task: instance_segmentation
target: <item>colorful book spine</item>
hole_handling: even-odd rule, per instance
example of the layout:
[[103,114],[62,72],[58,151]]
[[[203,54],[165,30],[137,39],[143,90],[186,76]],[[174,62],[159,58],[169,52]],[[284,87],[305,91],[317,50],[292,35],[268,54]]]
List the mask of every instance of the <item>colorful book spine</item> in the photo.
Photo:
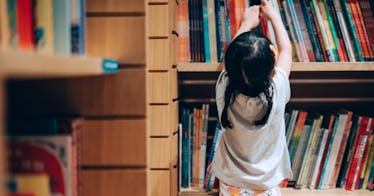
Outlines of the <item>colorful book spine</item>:
[[36,48],[39,52],[51,54],[53,53],[53,33],[54,35],[53,28],[53,4],[52,0],[39,0],[37,1],[36,2],[36,19],[35,36]]
[[363,54],[360,45],[358,36],[356,30],[351,12],[348,4],[348,0],[342,0],[342,6],[344,13],[346,17],[346,21],[348,22],[348,28],[350,33],[351,33],[353,40],[355,51],[356,60],[359,61],[364,61]]
[[302,34],[299,22],[297,18],[297,14],[295,9],[295,5],[293,0],[287,0],[288,7],[291,15],[293,26],[293,27],[295,31],[297,43],[300,49],[300,53],[302,57],[302,62],[309,62],[309,59],[305,44],[305,42],[302,36]]
[[364,149],[368,134],[367,131],[368,130],[372,120],[367,117],[363,117],[360,128],[359,129],[359,134],[357,138],[357,141],[352,152],[353,153],[352,158],[352,160],[348,171],[347,176],[345,187],[346,190],[353,190],[355,186],[357,176],[360,168],[359,165],[360,165],[362,160],[362,156]]
[[324,150],[327,144],[327,142],[329,131],[328,129],[322,128],[321,131],[322,137],[318,148],[316,164],[315,165],[314,171],[312,171],[312,175],[309,187],[312,188],[316,188],[317,186],[319,170],[320,166],[322,162]]
[[25,0],[23,1],[16,1],[16,15],[18,35],[18,48],[22,50],[29,50],[27,51],[33,50],[35,46],[34,37],[34,23],[33,16],[34,12],[33,5],[33,1],[31,0]]
[[54,53],[57,54],[66,55],[70,55],[71,53],[71,34],[70,30],[71,26],[70,17],[70,1],[53,0],[53,23],[54,39],[53,44],[54,42]]
[[316,25],[318,25],[325,50],[329,61],[331,62],[335,61],[334,54],[334,53],[330,44],[329,41],[327,34],[327,30],[324,24],[324,20],[323,20],[321,12],[316,0],[312,0],[310,3],[311,5],[311,9],[314,16],[315,14],[316,20]]
[[332,52],[333,57],[333,61],[339,61],[339,59],[337,51],[337,47],[334,41],[334,35],[335,31],[331,28],[329,17],[330,18],[327,12],[327,10],[325,4],[323,0],[319,0],[318,4],[317,4],[322,17],[322,25],[323,25],[326,32],[327,44],[328,42],[329,47]]
[[216,28],[215,9],[215,1],[211,0],[208,0],[208,5],[207,3],[208,9],[208,18],[209,38],[210,56],[211,62],[214,63],[218,61],[217,52],[217,36],[216,32],[217,26]]
[[[374,49],[374,14],[371,9],[372,7],[374,11],[374,8],[370,5],[370,1],[368,0],[360,0],[359,3],[361,9],[365,27],[366,27],[368,37],[371,50],[373,51]],[[373,5],[374,7],[374,2]],[[374,59],[370,59],[373,60],[374,60]]]
[[350,35],[348,31],[347,23],[344,16],[340,0],[333,0],[333,5],[337,18],[339,25],[340,31],[341,29],[342,36],[348,57],[349,61],[354,62],[356,62],[356,59],[353,44],[354,46],[354,44]]
[[203,29],[203,37],[204,43],[203,41],[204,48],[205,62],[211,62],[210,41],[210,39],[212,39],[209,35],[209,27],[208,10],[208,0],[202,0],[202,11]]

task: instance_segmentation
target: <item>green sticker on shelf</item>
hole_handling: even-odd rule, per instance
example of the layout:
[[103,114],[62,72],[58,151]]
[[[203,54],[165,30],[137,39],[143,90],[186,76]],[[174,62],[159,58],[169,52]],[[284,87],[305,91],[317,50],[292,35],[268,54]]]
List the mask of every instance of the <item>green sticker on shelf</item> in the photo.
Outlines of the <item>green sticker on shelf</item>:
[[106,72],[117,72],[119,67],[118,62],[116,60],[108,59],[103,59],[102,68],[103,66],[103,71]]

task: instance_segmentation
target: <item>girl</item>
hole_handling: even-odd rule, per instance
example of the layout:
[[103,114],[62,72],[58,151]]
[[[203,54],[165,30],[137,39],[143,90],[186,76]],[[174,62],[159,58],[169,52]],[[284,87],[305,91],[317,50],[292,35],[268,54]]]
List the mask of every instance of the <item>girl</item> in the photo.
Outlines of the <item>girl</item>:
[[[284,178],[291,178],[292,173],[285,136],[285,127],[284,118],[285,106],[290,98],[290,86],[288,77],[290,73],[292,60],[292,48],[284,26],[278,13],[268,1],[262,1],[261,6],[253,6],[245,10],[242,23],[234,39],[225,53],[225,68],[218,78],[216,86],[216,99],[219,117],[223,130],[223,134],[212,165],[212,171],[220,181],[220,195],[281,195],[279,185]],[[278,56],[270,42],[264,35],[249,30],[258,26],[261,17],[270,21],[274,29],[279,51]]]

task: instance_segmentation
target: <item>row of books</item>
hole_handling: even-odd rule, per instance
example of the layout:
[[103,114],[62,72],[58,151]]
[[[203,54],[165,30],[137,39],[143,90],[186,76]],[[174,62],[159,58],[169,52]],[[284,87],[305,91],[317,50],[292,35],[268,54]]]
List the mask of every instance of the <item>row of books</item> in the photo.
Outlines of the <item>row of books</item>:
[[[366,0],[271,0],[275,8],[279,13],[284,23],[294,49],[294,61],[307,62],[317,61],[319,62],[328,61],[333,62],[340,61],[344,62],[369,61],[374,59],[374,2]],[[242,16],[244,9],[255,2],[250,0],[181,0],[178,7],[177,13],[177,29],[179,33],[178,44],[178,62],[213,62],[222,61],[224,52],[240,25]],[[256,30],[262,32],[276,45],[275,35],[270,22],[263,19]]]
[[215,181],[215,176],[210,173],[209,167],[213,159],[213,156],[217,147],[217,144],[220,139],[222,132],[218,122],[210,136],[208,132],[209,104],[203,104],[201,108],[181,108],[181,125],[180,123],[181,138],[180,153],[181,157],[180,178],[180,186],[184,188],[197,187],[204,188],[207,190],[211,190]]
[[[365,189],[374,190],[374,118],[354,114],[350,111],[344,111],[328,114],[321,114],[294,109],[290,110],[285,113],[286,126],[286,137],[290,155],[290,159],[294,178],[285,180],[281,186],[283,187],[287,186],[296,188],[323,189],[343,188],[347,190]],[[211,174],[209,169],[222,134],[219,122],[214,126],[209,128],[215,130],[208,133],[208,122],[209,105],[203,105],[202,108],[181,107],[180,142],[180,187],[186,188],[195,187],[203,188],[208,191],[217,186],[217,179]]]
[[9,48],[30,51],[34,51],[49,54],[60,54],[64,55],[77,54],[85,54],[85,8],[85,0],[3,0],[0,4],[1,11],[0,15],[1,31],[0,35],[1,37],[0,41],[4,48]]
[[78,177],[79,151],[78,147],[79,139],[79,133],[82,129],[83,119],[79,117],[73,118],[40,118],[36,119],[26,118],[12,118],[8,121],[7,130],[8,130],[7,153],[9,177],[7,185],[7,192],[11,195],[23,195],[46,196],[54,195],[65,196],[78,196]]
[[297,188],[323,189],[344,188],[347,190],[364,189],[368,189],[373,190],[374,174],[374,138],[373,134],[374,130],[374,118],[356,115],[349,111],[343,111],[335,113],[322,115],[301,110],[293,110],[285,113],[287,127],[286,134],[293,174],[293,179],[289,179],[289,186]]

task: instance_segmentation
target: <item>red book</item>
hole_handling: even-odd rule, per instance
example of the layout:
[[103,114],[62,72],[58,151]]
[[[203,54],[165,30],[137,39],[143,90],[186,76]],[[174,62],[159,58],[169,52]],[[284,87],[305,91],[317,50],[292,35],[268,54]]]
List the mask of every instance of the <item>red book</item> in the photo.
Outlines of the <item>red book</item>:
[[318,37],[318,38],[320,42],[321,47],[323,56],[325,61],[329,61],[329,59],[327,53],[326,46],[324,44],[321,32],[316,14],[313,10],[312,12],[313,20],[315,25],[314,25],[316,29]]
[[360,168],[357,176],[356,177],[355,189],[359,189],[360,182],[361,178],[361,174],[368,155],[368,153],[370,146],[370,139],[372,136],[372,130],[374,127],[374,120],[372,117],[371,119],[371,124],[367,131],[368,133],[367,139],[365,144],[364,145],[364,151],[362,155],[362,160],[360,166],[359,164],[359,168]]
[[373,56],[373,52],[371,48],[370,43],[368,36],[368,34],[364,21],[361,8],[360,7],[358,0],[354,0],[354,2],[353,7],[354,5],[357,11],[358,17],[358,22],[359,26],[362,30],[364,40],[363,40],[368,53],[368,58],[372,58]]
[[369,127],[371,122],[371,118],[370,120],[369,117],[363,117],[358,132],[358,136],[356,139],[354,149],[352,152],[352,159],[348,170],[345,188],[347,190],[352,190],[355,186],[355,178],[358,174],[359,170],[359,166],[361,163],[362,159],[362,155],[364,151],[365,146],[368,134]]
[[32,50],[34,47],[34,35],[33,4],[33,0],[16,0],[16,10],[17,26],[19,38],[18,43],[19,48],[21,49],[28,50]]
[[245,10],[246,6],[246,0],[230,0],[229,3],[229,7],[230,25],[230,31],[231,38],[232,40],[241,24],[243,14]]
[[374,16],[372,11],[371,8],[369,0],[360,0],[359,3],[362,13],[363,21],[364,19],[364,24],[366,28],[369,41],[370,45],[370,49],[373,50],[374,48]]

